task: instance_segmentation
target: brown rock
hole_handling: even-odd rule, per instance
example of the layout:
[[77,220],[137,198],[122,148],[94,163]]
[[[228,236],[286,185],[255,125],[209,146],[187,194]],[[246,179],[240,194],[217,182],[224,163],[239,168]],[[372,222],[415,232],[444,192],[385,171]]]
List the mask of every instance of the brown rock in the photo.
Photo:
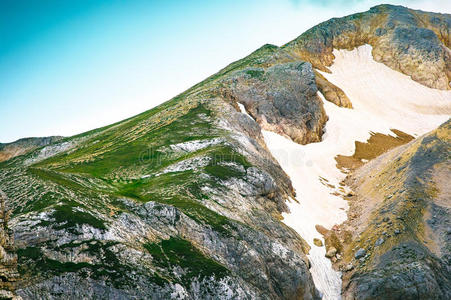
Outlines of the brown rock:
[[319,239],[318,238],[314,238],[313,241],[314,245],[318,246],[316,247],[321,247],[323,246],[323,242]]
[[317,232],[323,235],[325,235],[330,231],[323,226],[321,225],[315,225],[315,230],[316,228]]
[[327,252],[325,256],[328,258],[333,258],[337,252],[337,249],[333,247],[330,247]]
[[341,107],[352,108],[352,104],[350,100],[344,92],[338,87],[327,80],[322,74],[315,70],[316,82],[318,89],[323,95],[326,100],[335,104]]

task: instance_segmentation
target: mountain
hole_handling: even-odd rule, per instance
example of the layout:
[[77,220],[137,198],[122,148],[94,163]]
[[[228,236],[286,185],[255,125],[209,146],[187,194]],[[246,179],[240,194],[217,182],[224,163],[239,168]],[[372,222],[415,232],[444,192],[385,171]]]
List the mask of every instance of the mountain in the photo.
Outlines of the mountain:
[[[319,24],[284,46],[265,45],[160,106],[123,121],[75,136],[28,144],[0,161],[0,189],[5,193],[6,207],[3,230],[13,233],[14,247],[1,243],[9,258],[0,257],[3,271],[5,296],[13,292],[24,299],[302,299],[338,299],[343,288],[343,296],[350,299],[382,299],[395,290],[398,298],[419,299],[427,294],[441,300],[449,298],[448,242],[446,238],[449,198],[442,190],[450,171],[441,165],[449,163],[449,122],[427,136],[408,141],[434,129],[449,118],[451,111],[450,15],[424,12],[397,6],[381,5],[361,13]],[[372,226],[396,205],[400,206],[398,214],[412,220],[397,237],[390,240]],[[392,145],[377,151],[362,151],[353,155],[359,169],[336,167],[336,155],[348,156],[350,150],[374,149],[374,139]],[[437,227],[423,227],[423,217],[438,213]],[[429,191],[428,181],[436,164],[439,169],[434,192]],[[399,181],[379,195],[379,185],[390,181],[397,176]],[[428,235],[418,229],[434,231],[433,247],[421,240]],[[421,196],[411,219],[410,202]],[[344,271],[342,281],[325,254],[334,261],[335,268]],[[375,251],[368,249],[380,238],[385,239]],[[410,249],[419,253],[403,260],[400,254],[411,253]],[[378,175],[380,167],[388,170],[376,180],[367,180]],[[355,260],[357,251],[365,251],[364,260]],[[402,188],[409,199],[404,201],[398,196]],[[371,136],[376,136],[365,146],[358,144]],[[432,148],[417,146],[429,140]],[[347,224],[345,208],[350,202]],[[388,149],[401,146],[375,159]],[[359,206],[364,206],[366,213],[359,213]],[[16,271],[19,277],[9,278]]]
[[0,143],[0,162],[13,158],[17,156],[25,154],[32,151],[36,149],[50,144],[57,141],[63,137],[56,136],[52,136],[50,137],[32,138],[28,138],[20,139],[14,142],[4,144]]
[[345,268],[348,263],[355,264],[355,268],[344,274],[345,288],[345,295],[357,299],[446,299],[451,297],[450,257],[450,190],[449,183],[451,179],[451,119],[437,129],[405,145],[392,150],[365,165],[347,179],[356,192],[352,197],[351,206],[348,214],[352,216],[339,230],[339,235],[352,235],[351,242],[343,247],[343,260],[340,265]]

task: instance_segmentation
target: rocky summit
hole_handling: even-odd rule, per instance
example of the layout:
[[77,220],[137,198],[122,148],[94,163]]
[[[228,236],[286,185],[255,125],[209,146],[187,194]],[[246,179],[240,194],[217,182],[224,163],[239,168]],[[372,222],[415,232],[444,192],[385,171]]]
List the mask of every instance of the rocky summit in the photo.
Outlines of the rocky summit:
[[[1,233],[0,238],[0,299],[338,299],[445,299],[451,298],[450,245],[450,121],[436,127],[451,115],[451,15],[418,11],[399,6],[379,5],[365,12],[327,21],[312,28],[284,46],[265,45],[160,106],[120,122],[75,136],[26,139],[0,146]],[[423,90],[427,103],[412,102],[402,108],[428,120],[427,126],[415,123],[416,119],[400,116],[395,124],[383,116],[393,108],[363,101],[367,99],[341,83],[334,68],[339,50],[353,51],[370,45],[373,62],[380,69]],[[359,130],[359,124],[349,124],[348,114],[359,114],[363,107],[369,112],[361,118],[377,130],[384,130],[375,115],[387,122],[386,130],[395,129],[398,136],[410,136],[392,143],[392,147],[370,152],[372,145],[356,147],[378,155],[354,154],[356,168],[334,168],[329,171],[330,178],[346,178],[338,184],[316,173],[315,169],[330,170],[322,162],[348,153],[339,152],[305,163],[311,168],[301,176],[311,176],[326,194],[311,193],[268,141],[268,131],[308,153],[312,147],[331,147],[351,138],[350,149],[362,135],[348,135]],[[288,220],[294,206],[307,211],[309,201],[325,211],[335,209],[332,215],[345,214],[345,208],[324,205],[318,194],[348,203],[347,220],[332,227],[315,219],[301,218],[296,228]],[[363,133],[394,140],[398,137],[374,133],[368,130]],[[304,222],[317,228],[318,234],[303,229]],[[332,283],[321,279],[328,274],[336,274]],[[326,288],[337,283],[338,295]],[[299,154],[290,163],[297,163],[303,158]],[[399,99],[387,99],[395,105]],[[399,125],[406,124],[405,128],[392,128]]]

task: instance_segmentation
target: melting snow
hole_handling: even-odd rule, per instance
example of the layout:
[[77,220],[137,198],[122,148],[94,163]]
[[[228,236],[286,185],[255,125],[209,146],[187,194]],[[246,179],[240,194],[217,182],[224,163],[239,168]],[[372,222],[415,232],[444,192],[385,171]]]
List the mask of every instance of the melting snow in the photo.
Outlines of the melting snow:
[[[409,77],[373,60],[370,46],[365,45],[351,51],[343,50],[333,52],[336,57],[334,64],[330,68],[332,74],[322,73],[328,80],[342,88],[351,100],[354,109],[341,108],[327,101],[323,101],[329,120],[326,125],[322,142],[305,145],[300,145],[272,132],[263,131],[267,146],[291,179],[296,192],[299,203],[292,201],[289,205],[291,213],[284,215],[284,222],[296,230],[311,246],[309,257],[312,264],[311,272],[316,286],[323,295],[323,299],[340,299],[341,284],[340,273],[333,270],[330,262],[325,256],[325,247],[313,246],[313,238],[324,239],[315,229],[316,223],[329,228],[346,220],[347,202],[340,197],[331,194],[334,190],[321,182],[320,177],[327,179],[328,183],[338,187],[339,182],[346,176],[337,169],[334,157],[338,154],[353,155],[356,140],[364,142],[370,137],[370,131],[391,134],[390,128],[397,129],[413,135],[418,136],[436,128],[450,117],[451,109],[451,91],[441,91],[428,88],[413,81]],[[241,105],[242,112],[246,112]]]
[[237,103],[240,109],[241,113],[242,113],[246,115],[250,118],[253,119],[247,112],[243,104],[239,103]]

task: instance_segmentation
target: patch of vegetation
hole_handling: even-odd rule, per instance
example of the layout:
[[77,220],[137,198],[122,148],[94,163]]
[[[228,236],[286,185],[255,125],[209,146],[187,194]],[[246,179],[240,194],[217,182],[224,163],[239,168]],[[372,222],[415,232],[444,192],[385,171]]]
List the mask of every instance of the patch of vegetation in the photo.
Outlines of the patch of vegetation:
[[29,169],[28,167],[28,173],[35,176],[39,177],[41,179],[50,181],[62,186],[73,189],[74,190],[83,190],[84,188],[83,186],[69,179],[65,176],[62,173],[51,170],[39,168],[30,167]]
[[134,281],[132,273],[144,275],[149,279],[149,283],[153,283],[163,287],[168,281],[157,274],[150,270],[143,272],[138,269],[128,266],[125,262],[121,262],[118,257],[111,248],[111,247],[119,243],[115,242],[103,242],[92,240],[87,241],[73,242],[57,247],[52,247],[57,251],[63,251],[68,248],[78,247],[83,245],[85,249],[81,251],[100,259],[99,263],[75,262],[62,262],[47,257],[40,247],[29,247],[17,250],[19,271],[22,276],[26,275],[30,276],[44,276],[45,278],[66,273],[77,273],[84,278],[101,279],[111,283],[114,287],[119,288],[126,286],[134,286]]
[[13,213],[12,211],[12,216],[14,216],[20,213],[36,212],[40,212],[42,211],[46,208],[53,205],[59,200],[60,200],[56,194],[52,192],[45,192],[41,193],[40,191],[36,191],[36,195],[35,197],[30,199],[26,206],[19,206],[15,207]]
[[[167,204],[175,207],[199,223],[209,225],[215,230],[222,233],[227,234],[231,225],[227,218],[205,207],[202,201],[209,201],[209,195],[201,189],[206,185],[219,190],[224,188],[218,179],[224,180],[233,177],[242,178],[246,173],[239,169],[239,165],[244,170],[251,166],[245,157],[235,151],[231,146],[219,144],[189,155],[198,155],[207,156],[211,159],[209,165],[198,170],[190,170],[164,173],[153,177],[137,179],[117,186],[117,194],[135,199],[142,202],[152,201]],[[200,172],[210,175],[211,176],[201,176]]]
[[186,272],[181,274],[180,278],[173,278],[177,281],[178,280],[186,286],[189,286],[193,278],[197,278],[201,279],[205,277],[209,277],[214,276],[217,280],[225,276],[229,273],[229,270],[212,259],[207,257],[188,241],[177,237],[172,237],[155,244],[148,243],[143,245],[152,256],[154,264],[166,270],[172,270],[177,267],[181,268]]
[[71,202],[53,207],[54,211],[50,216],[54,220],[46,221],[41,221],[40,226],[52,226],[56,229],[66,229],[72,233],[76,233],[75,228],[84,224],[86,224],[98,229],[105,230],[106,228],[104,221],[100,219],[95,217],[89,213],[76,209],[79,205],[74,202]]
[[263,69],[249,69],[245,71],[247,75],[248,75],[252,78],[258,79],[259,80],[263,80],[264,76],[264,72],[265,73]]
[[132,184],[125,185],[118,194],[125,196],[144,202],[152,201],[173,206],[177,208],[192,219],[201,224],[206,224],[210,226],[216,231],[224,234],[228,234],[228,228],[232,225],[227,218],[209,209],[203,205],[201,201],[206,198],[205,197],[199,187],[206,183],[200,182],[199,178],[191,171],[168,173],[152,178],[145,180],[140,180]]
[[76,272],[84,268],[90,268],[93,266],[91,264],[83,262],[82,263],[66,262],[62,262],[55,260],[49,258],[43,254],[40,248],[36,247],[26,247],[28,248],[19,249],[17,250],[18,260],[18,269],[19,273],[23,275],[29,272],[36,274],[43,272],[47,275],[56,275],[68,272]]
[[208,156],[212,159],[212,163],[214,164],[227,163],[233,163],[241,165],[245,168],[251,167],[252,166],[245,157],[232,148],[231,146],[227,145],[217,145],[208,152]]
[[60,206],[55,206],[55,212],[51,215],[57,223],[64,224],[55,228],[59,229],[71,227],[75,227],[77,225],[87,224],[95,228],[101,229],[105,230],[106,228],[104,224],[103,220],[97,218],[88,213],[77,210],[74,210],[74,207],[70,205],[64,205]]
[[243,176],[245,174],[232,167],[215,164],[211,165],[209,165],[205,167],[205,172],[220,179],[225,180],[233,177],[238,178]]
[[[119,170],[132,170],[143,165],[150,173],[174,162],[172,157],[166,155],[159,149],[168,145],[197,140],[211,139],[220,136],[221,132],[213,128],[208,118],[212,113],[201,104],[188,111],[183,115],[166,122],[156,120],[147,124],[148,128],[137,128],[137,121],[125,124],[119,129],[96,136],[95,140],[85,144],[76,151],[66,154],[54,157],[40,163],[40,167],[52,168],[56,165],[59,171],[71,173],[77,173],[99,178],[108,178]],[[137,131],[136,136],[132,135],[133,130]]]
[[236,167],[241,166],[245,169],[251,166],[245,157],[238,153],[232,148],[228,146],[222,146],[216,148],[209,153],[211,160],[209,164],[203,169],[206,173],[217,178],[224,180],[234,177],[239,178],[243,177],[246,173]]

